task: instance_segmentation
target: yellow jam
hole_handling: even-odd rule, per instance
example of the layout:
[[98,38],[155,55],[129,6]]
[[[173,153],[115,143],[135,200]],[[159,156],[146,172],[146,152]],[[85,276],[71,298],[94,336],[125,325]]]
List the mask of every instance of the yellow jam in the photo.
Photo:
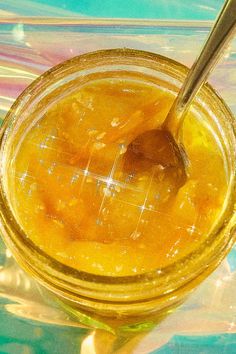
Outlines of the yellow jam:
[[95,274],[115,276],[133,275],[151,271],[158,268],[169,265],[198,247],[205,240],[221,210],[226,193],[226,174],[222,152],[210,130],[200,122],[193,113],[189,114],[184,123],[184,143],[190,163],[187,178],[165,133],[159,129],[169,110],[173,97],[169,92],[156,85],[123,78],[105,78],[89,82],[55,103],[33,127],[29,128],[16,151],[15,157],[12,163],[14,200],[13,207],[16,218],[27,236],[45,252],[59,261],[76,269]]

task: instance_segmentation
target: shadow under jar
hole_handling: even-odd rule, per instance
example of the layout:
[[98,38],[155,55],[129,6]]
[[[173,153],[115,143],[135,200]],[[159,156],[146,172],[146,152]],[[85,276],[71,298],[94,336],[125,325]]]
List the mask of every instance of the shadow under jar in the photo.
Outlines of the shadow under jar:
[[236,149],[235,129],[232,115],[222,100],[208,84],[202,88],[185,119],[182,129],[183,144],[190,162],[186,178],[160,128],[187,72],[187,68],[173,60],[151,53],[126,49],[116,49],[85,54],[67,61],[53,68],[34,81],[17,99],[7,116],[1,131],[1,229],[4,240],[20,265],[43,285],[57,295],[66,309],[82,319],[85,313],[91,325],[96,320],[116,326],[124,325],[140,327],[140,323],[147,324],[162,318],[182,301],[192,289],[214,270],[230,249],[235,239],[235,193]]

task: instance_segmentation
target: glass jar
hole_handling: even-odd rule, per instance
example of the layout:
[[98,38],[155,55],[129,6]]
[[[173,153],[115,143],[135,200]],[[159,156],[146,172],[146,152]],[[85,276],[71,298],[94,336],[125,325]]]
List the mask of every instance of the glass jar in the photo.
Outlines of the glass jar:
[[236,138],[234,120],[230,112],[222,100],[208,84],[204,86],[192,105],[191,110],[198,112],[203,120],[210,126],[220,143],[224,155],[228,173],[228,189],[226,201],[222,207],[222,212],[207,238],[193,251],[169,266],[140,275],[124,276],[115,277],[91,274],[74,269],[61,263],[45,253],[30,240],[18,224],[12,211],[11,204],[12,192],[8,184],[8,179],[16,145],[15,141],[20,141],[25,131],[36,122],[51,105],[62,98],[70,92],[93,79],[118,77],[135,79],[142,81],[156,83],[176,95],[186,75],[188,69],[182,65],[170,59],[151,53],[128,49],[116,49],[94,52],[79,56],[65,62],[49,70],[32,83],[18,98],[8,113],[1,131],[1,193],[0,197],[1,229],[5,242],[20,265],[44,286],[54,293],[65,308],[87,324],[107,323],[113,326],[121,325],[139,329],[141,324],[146,327],[159,320],[180,303],[208,274],[212,272],[225,256],[234,243],[236,218],[234,209],[235,205]]

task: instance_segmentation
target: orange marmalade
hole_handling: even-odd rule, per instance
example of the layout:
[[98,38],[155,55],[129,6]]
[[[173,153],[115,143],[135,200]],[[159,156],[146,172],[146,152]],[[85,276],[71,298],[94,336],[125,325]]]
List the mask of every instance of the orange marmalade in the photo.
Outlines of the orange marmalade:
[[189,113],[184,122],[183,137],[189,163],[187,178],[183,169],[164,131],[159,130],[173,101],[173,94],[157,85],[124,78],[101,78],[92,80],[67,95],[50,107],[36,124],[28,128],[16,151],[12,167],[14,174],[14,199],[13,204],[17,220],[26,235],[45,252],[62,263],[78,270],[94,274],[114,276],[123,276],[145,273],[171,264],[195,249],[205,240],[220,212],[226,193],[226,174],[223,155],[214,135],[197,117],[193,112]]

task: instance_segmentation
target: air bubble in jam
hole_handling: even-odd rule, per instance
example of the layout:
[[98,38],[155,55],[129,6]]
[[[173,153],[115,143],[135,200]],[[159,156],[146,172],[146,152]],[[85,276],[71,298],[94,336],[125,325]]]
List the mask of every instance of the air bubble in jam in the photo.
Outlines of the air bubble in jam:
[[[159,130],[173,100],[173,96],[159,86],[142,81],[113,79],[106,79],[93,80],[62,99],[49,109],[39,121],[25,136],[14,160],[9,181],[14,194],[12,205],[15,216],[29,238],[44,251],[59,261],[76,269],[95,274],[120,276],[145,273],[169,265],[196,248],[206,238],[213,223],[219,214],[226,194],[226,174],[220,148],[211,132],[191,113],[186,119],[184,127],[185,146],[190,163],[187,180],[183,166],[177,157],[164,131]],[[204,135],[199,135],[199,131],[203,131]]]

